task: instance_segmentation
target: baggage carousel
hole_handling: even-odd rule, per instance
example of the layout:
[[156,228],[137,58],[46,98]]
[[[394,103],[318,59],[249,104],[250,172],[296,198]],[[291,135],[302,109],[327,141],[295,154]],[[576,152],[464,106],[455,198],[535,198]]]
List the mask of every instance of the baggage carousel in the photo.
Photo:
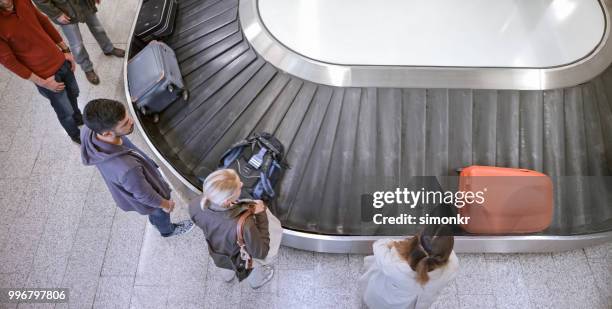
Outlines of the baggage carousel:
[[[176,190],[190,198],[200,193],[200,178],[215,170],[224,151],[231,145],[255,132],[271,132],[286,146],[286,159],[290,166],[277,186],[278,199],[271,209],[280,219],[285,229],[283,244],[296,248],[325,252],[369,253],[371,241],[384,237],[401,237],[415,233],[418,227],[413,225],[377,226],[364,220],[362,195],[379,190],[392,190],[425,175],[446,190],[455,190],[457,169],[472,165],[484,165],[532,169],[551,176],[554,186],[554,216],[549,228],[540,233],[525,235],[473,235],[457,230],[456,247],[457,252],[550,252],[582,247],[612,240],[612,67],[612,45],[609,16],[612,2],[599,1],[606,25],[601,40],[589,55],[567,65],[543,68],[503,68],[348,65],[333,64],[306,57],[280,43],[262,23],[256,0],[179,0],[175,31],[164,41],[175,50],[185,83],[190,93],[189,101],[177,101],[159,115],[158,123],[134,110],[125,75],[126,93],[130,109],[140,131]],[[128,49],[132,56],[137,49],[131,43]]]

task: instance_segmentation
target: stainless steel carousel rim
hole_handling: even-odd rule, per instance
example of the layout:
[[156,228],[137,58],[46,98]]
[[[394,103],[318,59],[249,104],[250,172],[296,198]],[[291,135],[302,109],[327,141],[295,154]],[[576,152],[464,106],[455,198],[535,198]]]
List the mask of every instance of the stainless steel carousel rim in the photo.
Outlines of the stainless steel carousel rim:
[[295,76],[309,81],[326,85],[341,87],[421,88],[492,89],[502,90],[506,89],[521,90],[545,90],[578,85],[597,76],[612,63],[612,41],[610,33],[610,11],[612,11],[612,0],[597,0],[604,14],[605,24],[604,34],[599,44],[589,55],[570,64],[552,68],[502,68],[387,66],[343,65],[328,63],[309,58],[289,48],[281,42],[266,28],[259,11],[259,0],[240,0],[239,9],[239,19],[245,36],[254,49],[268,62],[283,71]]
[[[491,236],[457,236],[455,247],[456,252],[501,253],[541,252],[556,252],[586,247],[612,241],[612,231],[598,233],[566,236],[542,235]],[[406,235],[394,236],[347,236],[327,235],[303,232],[284,228],[282,244],[297,249],[330,253],[344,253],[367,254],[371,253],[371,244],[375,241],[382,238],[402,238]],[[194,195],[201,195],[201,190],[193,185],[175,169],[154,144],[147,134],[133,105],[129,91],[127,73],[128,58],[125,57],[123,67],[124,87],[128,109],[133,118],[136,126],[149,148],[155,155],[154,160],[163,168],[171,173],[162,173],[165,178],[173,178],[167,180],[175,186],[175,191],[192,193]],[[136,24],[137,16],[135,16],[130,32],[130,39],[133,35]],[[126,50],[130,50],[132,43],[129,39]],[[139,12],[142,5],[141,0],[136,11]],[[247,2],[254,0],[241,0],[240,4]]]

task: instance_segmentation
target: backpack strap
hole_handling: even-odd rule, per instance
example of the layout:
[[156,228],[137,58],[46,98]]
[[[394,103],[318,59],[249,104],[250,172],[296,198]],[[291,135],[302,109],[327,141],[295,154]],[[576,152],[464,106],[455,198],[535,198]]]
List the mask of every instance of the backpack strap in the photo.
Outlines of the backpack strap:
[[218,167],[222,168],[226,168],[228,166],[240,156],[245,146],[247,146],[253,143],[250,139],[246,139],[236,143],[226,150],[221,157]]
[[257,142],[260,142],[260,148],[262,143],[264,146],[276,155],[279,156],[281,156],[281,150],[276,147],[276,146],[269,142],[266,138],[262,137],[257,137]]
[[249,216],[253,215],[253,210],[249,208],[241,214],[238,220],[237,227],[237,243],[240,248],[240,255],[243,260],[246,261],[246,269],[253,269],[253,263],[252,259],[250,255],[246,249],[246,244],[244,240],[243,229],[244,229],[244,225]]

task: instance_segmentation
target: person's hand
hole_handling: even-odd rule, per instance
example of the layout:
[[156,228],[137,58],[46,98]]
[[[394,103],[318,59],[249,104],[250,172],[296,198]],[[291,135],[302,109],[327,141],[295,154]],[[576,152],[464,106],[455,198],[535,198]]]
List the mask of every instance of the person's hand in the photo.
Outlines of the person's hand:
[[55,80],[55,76],[50,76],[49,78],[45,79],[41,85],[39,85],[54,92],[60,92],[64,90],[66,85],[62,82],[58,82]]
[[66,24],[70,23],[71,19],[66,14],[62,13],[63,14],[56,18],[56,20],[61,24]]
[[254,209],[254,214],[257,214],[262,212],[265,211],[266,207],[262,200],[255,200]]
[[160,205],[164,212],[168,213],[172,212],[175,206],[175,202],[171,200],[167,200],[163,199],[161,205]]
[[64,53],[65,59],[71,62],[71,68],[72,72],[74,72],[76,68],[76,62],[72,53]]

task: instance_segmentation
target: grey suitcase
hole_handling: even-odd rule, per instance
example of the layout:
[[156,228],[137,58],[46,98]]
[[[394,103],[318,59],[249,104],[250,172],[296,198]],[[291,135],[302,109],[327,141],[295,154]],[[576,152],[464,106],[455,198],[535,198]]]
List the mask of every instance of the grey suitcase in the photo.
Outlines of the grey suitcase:
[[177,59],[173,50],[165,43],[153,40],[128,62],[128,84],[131,100],[142,114],[147,115],[159,113],[180,97],[187,101],[188,97],[188,92],[184,85]]

